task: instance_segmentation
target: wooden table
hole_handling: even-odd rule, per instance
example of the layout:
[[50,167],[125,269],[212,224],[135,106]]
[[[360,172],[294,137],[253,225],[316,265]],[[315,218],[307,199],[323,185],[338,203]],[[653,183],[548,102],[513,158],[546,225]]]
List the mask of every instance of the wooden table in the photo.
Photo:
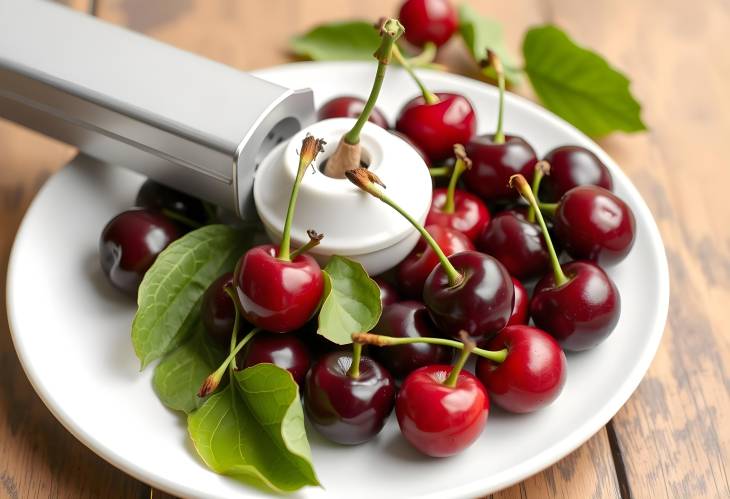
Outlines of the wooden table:
[[[554,466],[495,497],[730,497],[727,462],[730,455],[730,370],[730,331],[726,314],[730,299],[730,217],[726,183],[730,183],[730,163],[725,147],[730,141],[730,56],[727,39],[730,28],[730,6],[721,0],[688,1],[578,0],[472,0],[477,10],[503,22],[509,44],[517,54],[521,38],[527,26],[548,22],[558,23],[582,44],[596,49],[631,77],[633,90],[645,107],[643,115],[651,130],[640,135],[614,135],[600,142],[630,176],[647,201],[660,227],[670,262],[672,293],[667,330],[657,357],[637,392],[615,418],[586,444]],[[176,1],[106,0],[100,4],[99,17],[244,70],[287,62],[287,39],[317,23],[346,18],[373,18],[394,13],[398,0],[180,0]],[[78,442],[57,422],[34,393],[21,368],[9,339],[4,300],[0,312],[0,497],[146,497],[163,495],[112,467]],[[0,120],[0,295],[4,295],[6,262],[16,229],[26,208],[45,180],[76,154],[72,148]],[[447,47],[444,60],[459,70],[472,68],[458,42]],[[84,0],[69,1],[76,8],[85,8]]]

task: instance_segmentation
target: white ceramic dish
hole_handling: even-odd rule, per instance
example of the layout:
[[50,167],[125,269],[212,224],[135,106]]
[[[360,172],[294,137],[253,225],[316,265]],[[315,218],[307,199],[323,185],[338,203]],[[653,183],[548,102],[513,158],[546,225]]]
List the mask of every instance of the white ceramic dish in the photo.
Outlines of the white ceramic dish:
[[[268,494],[209,471],[196,456],[187,436],[184,418],[162,406],[151,389],[152,367],[140,374],[128,335],[136,304],[113,291],[99,270],[96,241],[105,222],[131,204],[142,178],[121,168],[94,169],[80,157],[52,177],[34,200],[17,235],[8,270],[7,309],[15,347],[29,379],[52,413],[82,442],[117,467],[147,483],[180,496],[221,497],[270,497]],[[660,235],[648,208],[631,182],[599,147],[568,124],[524,99],[509,95],[506,105],[506,130],[526,137],[541,155],[554,146],[573,143],[589,147],[609,166],[615,181],[615,191],[632,206],[637,220],[637,238],[632,253],[620,264],[608,270],[622,294],[622,314],[616,330],[606,342],[589,352],[568,355],[568,379],[561,397],[549,407],[532,415],[516,416],[493,410],[483,436],[468,451],[449,459],[426,459],[410,448],[400,436],[393,417],[375,441],[353,448],[328,444],[313,431],[309,431],[315,465],[324,488],[309,488],[293,495],[301,498],[342,497],[469,497],[488,493],[518,482],[552,464],[585,442],[618,411],[638,385],[658,348],[666,319],[669,290],[667,263]],[[363,63],[298,63],[260,71],[259,75],[290,86],[312,86],[319,103],[342,92],[366,95],[375,65]],[[423,71],[424,81],[434,90],[450,90],[466,94],[477,107],[480,134],[493,128],[498,95],[493,87],[458,76]],[[379,106],[392,121],[399,107],[417,91],[406,75],[395,69],[388,74]]]

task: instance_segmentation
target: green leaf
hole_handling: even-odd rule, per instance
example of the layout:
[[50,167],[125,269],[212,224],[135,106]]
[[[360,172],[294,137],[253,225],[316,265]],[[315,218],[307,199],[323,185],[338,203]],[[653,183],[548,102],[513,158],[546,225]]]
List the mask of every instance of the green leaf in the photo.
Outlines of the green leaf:
[[342,345],[351,343],[351,334],[359,332],[366,332],[372,329],[378,322],[382,309],[378,285],[369,276],[360,263],[338,256],[333,256],[323,271],[325,280],[324,299],[319,315],[319,324],[318,333],[333,342]]
[[601,136],[617,130],[629,132],[646,130],[640,116],[640,105],[630,93],[628,79],[596,53],[576,45],[563,31],[552,25],[545,25],[528,30],[523,43],[525,69],[535,91],[545,106],[590,136]]
[[198,391],[205,378],[219,366],[226,356],[225,351],[212,343],[205,332],[201,321],[197,319],[195,323],[193,336],[180,346],[164,357],[160,363],[156,366],[153,379],[153,388],[164,405],[171,409],[183,411],[189,413],[201,406],[206,400],[197,396]]
[[[494,51],[500,58],[503,64],[506,80],[513,84],[518,83],[521,75],[520,71],[516,66],[513,58],[507,49],[504,39],[502,26],[496,21],[482,16],[467,4],[461,4],[459,8],[459,31],[465,44],[473,57],[478,62],[484,60],[488,48]],[[492,79],[496,78],[493,69],[488,68],[483,72]]]
[[253,233],[243,233],[224,225],[209,225],[191,232],[174,242],[163,251],[145,275],[138,292],[138,309],[132,325],[132,340],[134,348],[143,368],[156,359],[175,349],[191,336],[198,315],[196,307],[206,288],[220,275],[231,270],[253,239]]
[[299,398],[297,385],[289,372],[271,364],[259,364],[233,374],[233,378],[228,386],[209,398],[201,408],[188,416],[188,430],[196,449],[205,463],[216,472],[244,480],[251,480],[278,492],[287,492],[299,489],[306,485],[319,485],[311,460],[311,454],[305,431],[302,407]]
[[381,42],[378,32],[371,23],[362,21],[350,21],[323,25],[316,27],[304,35],[294,37],[289,41],[293,51],[297,55],[315,60],[372,60],[374,52]]

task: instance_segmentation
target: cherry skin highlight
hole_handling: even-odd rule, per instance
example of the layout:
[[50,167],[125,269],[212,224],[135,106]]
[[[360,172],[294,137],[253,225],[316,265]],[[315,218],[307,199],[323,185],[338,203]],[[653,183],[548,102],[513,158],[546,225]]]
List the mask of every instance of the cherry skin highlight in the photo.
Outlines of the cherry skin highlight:
[[405,28],[404,36],[409,43],[418,47],[422,47],[429,41],[439,47],[449,40],[458,28],[458,19],[456,11],[448,0],[407,0],[402,5],[398,17]]
[[543,179],[539,194],[540,202],[556,202],[567,192],[574,187],[582,185],[596,185],[611,191],[613,185],[612,178],[608,169],[594,153],[580,146],[563,146],[554,149],[547,153],[544,158],[550,165],[550,174]]

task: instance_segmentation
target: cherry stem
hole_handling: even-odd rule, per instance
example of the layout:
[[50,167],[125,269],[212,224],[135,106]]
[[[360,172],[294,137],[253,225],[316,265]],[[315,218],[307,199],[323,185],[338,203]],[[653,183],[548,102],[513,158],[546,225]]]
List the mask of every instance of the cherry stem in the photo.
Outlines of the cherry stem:
[[410,57],[407,59],[412,67],[423,67],[431,65],[435,59],[437,52],[437,45],[430,41],[425,43],[421,51],[418,55]]
[[166,209],[162,209],[162,214],[166,217],[172,220],[180,223],[184,225],[193,229],[201,228],[204,225],[200,223],[172,210]]
[[[229,284],[224,287],[224,290],[233,302],[235,314],[234,319],[234,324],[233,326],[229,351],[233,351],[236,345],[240,319],[240,313],[239,308],[237,304],[237,300],[232,285]],[[235,356],[231,364],[233,369],[236,370],[237,366]]]
[[352,363],[350,367],[347,372],[347,376],[353,379],[359,378],[360,374],[360,364],[363,344],[359,343],[353,343],[353,350]]
[[454,144],[454,151],[456,160],[447,190],[447,194],[445,203],[442,209],[442,212],[448,214],[453,214],[455,210],[455,203],[454,199],[456,188],[459,178],[463,172],[471,167],[471,160],[467,157],[463,145],[459,144]]
[[290,198],[281,241],[278,254],[278,259],[285,261],[291,261],[290,249],[291,239],[291,228],[294,216],[299,189],[305,172],[308,167],[322,150],[325,143],[323,139],[315,139],[312,135],[307,135],[302,142],[302,147],[299,153],[300,158],[296,177],[291,191]]
[[468,336],[463,330],[461,333],[461,337],[463,341],[463,346],[461,353],[447,378],[443,383],[443,385],[451,388],[455,387],[459,375],[472,351],[476,348],[476,344]]
[[[539,189],[544,175],[549,174],[549,163],[546,161],[540,161],[536,164],[531,188],[533,195],[538,202],[538,206],[540,205],[539,200]],[[535,223],[535,210],[531,204],[528,208],[527,221],[531,223]]]
[[463,275],[459,273],[443,252],[439,245],[422,225],[383,192],[376,184],[385,187],[384,185],[376,175],[365,168],[360,167],[352,170],[348,170],[345,174],[348,179],[359,188],[388,205],[404,217],[419,232],[439,258],[440,263],[447,275],[449,284],[452,288],[458,285],[465,279]]
[[557,210],[559,203],[538,203],[538,204],[540,211],[551,216],[554,216]]
[[[431,344],[452,347],[460,350],[464,348],[464,343],[454,340],[444,338],[430,337],[394,337],[372,333],[356,333],[352,335],[353,343],[369,344],[381,347],[411,344]],[[500,350],[492,351],[474,347],[472,353],[479,356],[497,363],[503,363],[509,353],[507,348]]]
[[306,244],[295,250],[291,253],[290,257],[292,261],[302,254],[306,253],[315,247],[319,245],[324,236],[323,234],[320,234],[315,231],[310,229],[307,233],[309,240]]
[[216,390],[220,383],[222,378],[230,364],[234,361],[237,354],[260,330],[259,328],[254,328],[239,342],[215,372],[210,375],[205,379],[198,392],[198,397],[204,397]]
[[378,61],[377,71],[369,97],[361,113],[352,129],[343,136],[343,139],[347,144],[354,145],[359,144],[361,131],[364,125],[368,120],[378,98],[384,79],[387,67],[390,62],[391,57],[396,40],[401,37],[405,30],[398,20],[390,18],[383,21],[380,27],[381,42],[377,50],[375,51],[374,56]]
[[441,177],[450,176],[453,171],[453,166],[442,166],[440,167],[433,167],[429,168],[429,173],[431,177]]
[[488,49],[487,52],[487,66],[493,68],[496,74],[499,92],[497,128],[493,138],[493,143],[497,144],[501,144],[505,142],[505,136],[503,130],[504,102],[505,88],[505,82],[504,69],[501,60],[496,53]]
[[408,73],[417,85],[419,88],[426,104],[431,105],[436,104],[441,101],[435,94],[429,91],[415,73],[411,64],[402,54],[397,45],[393,45],[392,51],[393,55],[398,62]]
[[564,273],[560,265],[557,254],[555,250],[552,242],[543,216],[537,205],[537,202],[528,183],[522,175],[518,174],[510,177],[510,185],[517,190],[520,194],[530,205],[534,211],[538,222],[541,228],[546,244],[550,258],[554,274],[554,278],[557,286],[561,286],[569,281],[568,277]]

